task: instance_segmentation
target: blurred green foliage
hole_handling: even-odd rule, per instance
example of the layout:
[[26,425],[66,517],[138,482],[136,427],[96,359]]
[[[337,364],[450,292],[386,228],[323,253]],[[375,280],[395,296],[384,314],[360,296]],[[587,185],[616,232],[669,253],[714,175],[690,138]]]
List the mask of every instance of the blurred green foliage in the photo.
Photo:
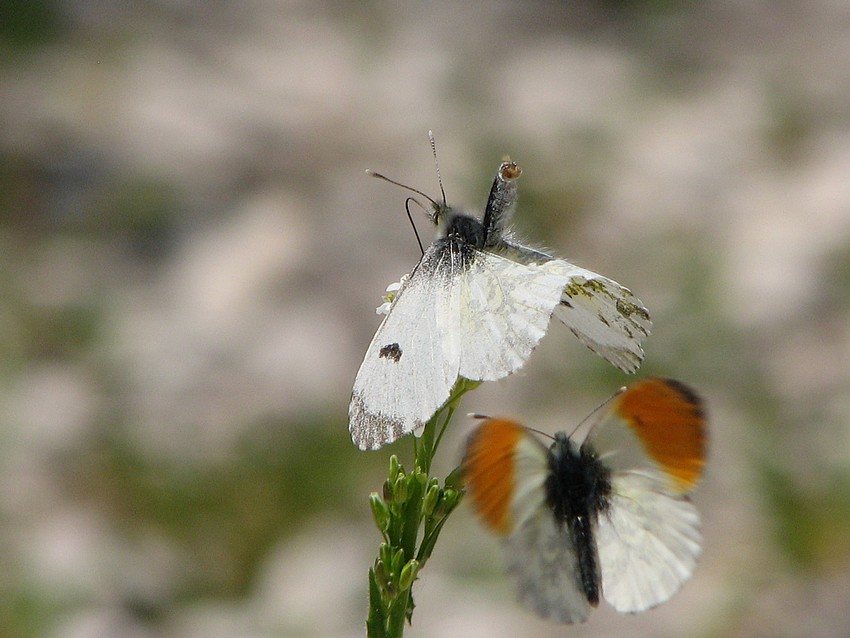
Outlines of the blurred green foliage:
[[62,611],[63,605],[48,599],[42,588],[28,584],[26,574],[13,574],[18,578],[13,587],[8,584],[0,590],[0,638],[15,638],[38,637],[47,635],[58,613]]
[[757,468],[774,540],[793,568],[811,574],[844,569],[850,562],[850,473],[823,467],[824,473],[804,482],[775,460],[773,463],[764,462]]
[[65,459],[66,473],[75,499],[103,510],[130,539],[140,532],[160,536],[178,545],[192,569],[184,575],[179,599],[213,596],[231,597],[245,594],[259,565],[274,545],[299,531],[301,523],[324,511],[343,517],[368,516],[360,477],[368,474],[369,456],[352,453],[350,440],[340,433],[340,423],[305,416],[296,426],[273,421],[258,423],[224,459],[176,463],[144,454],[113,424],[105,426],[101,435],[84,454]]
[[4,47],[11,50],[27,50],[46,44],[62,35],[65,31],[66,25],[57,3],[49,0],[0,0],[0,48]]

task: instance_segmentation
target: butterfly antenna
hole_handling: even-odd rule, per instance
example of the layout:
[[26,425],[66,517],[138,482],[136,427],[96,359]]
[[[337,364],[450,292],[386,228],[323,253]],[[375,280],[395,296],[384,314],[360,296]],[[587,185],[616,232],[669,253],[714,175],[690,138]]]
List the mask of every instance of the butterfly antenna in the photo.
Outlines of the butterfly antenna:
[[[545,438],[549,439],[554,440],[553,436],[547,433],[528,426],[521,426],[527,430],[533,432]],[[488,420],[494,418],[488,415],[479,413],[468,413],[466,417],[479,420]]]
[[543,437],[554,441],[555,437],[550,434],[528,426],[522,426],[527,430],[535,433]]
[[[383,180],[419,195],[429,201],[432,205],[435,211],[439,211],[441,207],[434,199],[421,191],[412,187],[394,180],[374,171],[370,169],[366,169],[367,175]],[[421,252],[424,256],[424,249],[412,216],[409,205],[411,201],[416,203],[425,211],[427,216],[434,218],[434,214],[429,214],[426,208],[416,199],[412,197],[408,197],[405,203],[408,218],[414,231],[415,236]]]
[[443,202],[443,207],[447,209],[447,200],[441,177],[437,156],[435,140],[433,133],[430,129],[428,134],[433,156],[434,157],[436,172]]
[[426,194],[412,187],[389,178],[384,175],[371,170],[372,169],[366,169],[366,174],[372,177],[378,178],[405,189],[423,197],[433,204],[432,205],[439,208],[439,205],[436,201]]
[[424,257],[424,249],[410,210],[410,203],[413,202],[420,206],[423,210],[424,208],[419,201],[412,197],[408,197],[405,201],[405,207],[407,214],[409,220],[414,231],[415,236],[419,247],[422,254]]
[[[591,411],[587,416],[578,423],[569,436],[572,438],[581,427],[586,423],[604,407],[608,405],[613,400],[627,389],[626,386],[622,386],[608,397]],[[598,420],[589,430],[585,438],[589,437],[595,427],[599,422]]]

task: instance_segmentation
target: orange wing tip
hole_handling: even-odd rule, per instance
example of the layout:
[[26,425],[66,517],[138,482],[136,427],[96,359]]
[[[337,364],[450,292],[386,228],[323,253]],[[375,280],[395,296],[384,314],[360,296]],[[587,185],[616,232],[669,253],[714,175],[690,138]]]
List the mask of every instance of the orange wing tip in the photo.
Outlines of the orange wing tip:
[[700,481],[705,461],[707,442],[705,411],[702,400],[694,390],[680,381],[663,378],[651,378],[632,385],[616,399],[614,408],[617,415],[629,425],[641,441],[647,453],[668,476],[677,492],[684,493],[691,491]]
[[515,452],[517,445],[525,434],[525,429],[516,422],[499,419],[491,419],[486,421],[471,434],[468,440],[463,464],[466,492],[483,523],[495,533],[502,535],[509,535],[514,527],[511,517],[511,504],[515,486]]

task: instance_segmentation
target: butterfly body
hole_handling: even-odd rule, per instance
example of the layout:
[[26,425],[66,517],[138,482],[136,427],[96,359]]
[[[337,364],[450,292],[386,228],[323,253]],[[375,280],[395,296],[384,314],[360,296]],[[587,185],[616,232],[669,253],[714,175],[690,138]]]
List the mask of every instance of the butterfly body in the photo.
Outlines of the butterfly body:
[[550,473],[545,484],[547,504],[557,522],[567,529],[576,552],[582,588],[591,606],[598,605],[600,587],[599,560],[593,533],[593,524],[607,507],[611,487],[610,472],[600,461],[589,445],[577,447],[565,432],[558,432],[548,452],[548,462]]

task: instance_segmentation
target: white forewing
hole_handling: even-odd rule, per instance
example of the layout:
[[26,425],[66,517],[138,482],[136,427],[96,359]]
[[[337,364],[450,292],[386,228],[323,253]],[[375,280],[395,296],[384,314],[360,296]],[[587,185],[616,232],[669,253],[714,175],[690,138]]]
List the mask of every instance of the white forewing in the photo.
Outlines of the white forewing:
[[517,444],[514,451],[513,464],[513,493],[511,501],[511,518],[513,529],[518,529],[541,510],[546,508],[546,500],[545,483],[550,473],[548,462],[548,450],[541,442],[527,433]]
[[568,275],[569,282],[564,289],[560,303],[554,312],[555,316],[569,328],[583,344],[625,372],[634,372],[640,365],[644,355],[641,343],[651,330],[651,320],[641,301],[628,290],[613,280],[560,259],[554,259],[543,266],[550,271]]
[[664,477],[656,472],[622,472],[612,476],[612,491],[608,508],[599,515],[596,539],[599,552],[603,593],[606,600],[620,612],[639,612],[668,600],[692,574],[701,550],[700,519],[697,511],[686,497],[672,494]]
[[589,614],[591,607],[581,586],[579,568],[577,562],[577,553],[566,526],[558,525],[549,508],[538,508],[537,512],[504,541],[507,567],[515,582],[518,597],[521,603],[541,616],[556,622],[571,623],[584,621]]
[[546,332],[553,311],[558,304],[568,279],[567,274],[552,272],[539,266],[522,264],[489,252],[478,251],[470,265],[456,274],[458,278],[451,316],[456,318],[456,324],[448,329],[457,329],[461,349],[459,375],[472,380],[493,380],[502,378],[515,371],[523,365]]
[[451,330],[452,266],[446,255],[431,246],[410,278],[402,284],[387,314],[370,343],[354,383],[349,412],[349,428],[354,442],[362,449],[375,449],[412,431],[426,422],[447,399],[458,376],[460,351],[457,331]]
[[500,379],[520,368],[542,338],[568,279],[566,275],[535,266],[518,263],[492,253],[476,250],[464,257],[450,244],[434,244],[428,249],[410,278],[401,285],[386,317],[374,336],[355,380],[349,411],[349,425],[353,440],[362,449],[375,449],[423,426],[447,400],[458,376],[477,381]]

